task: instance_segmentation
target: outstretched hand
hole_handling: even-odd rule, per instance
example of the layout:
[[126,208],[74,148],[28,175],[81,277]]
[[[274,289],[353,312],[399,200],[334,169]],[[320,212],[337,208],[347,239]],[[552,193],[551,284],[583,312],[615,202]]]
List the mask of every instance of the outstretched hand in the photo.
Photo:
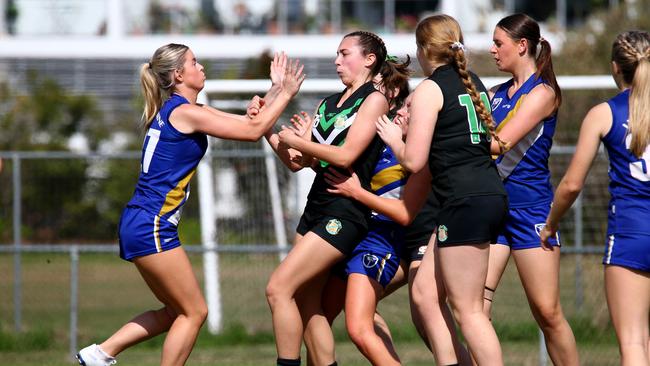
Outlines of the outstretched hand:
[[363,189],[357,174],[350,170],[351,175],[345,175],[334,169],[330,168],[324,173],[325,181],[333,187],[327,189],[328,192],[342,195],[346,197],[354,198],[357,192]]
[[376,125],[377,132],[380,137],[388,146],[393,147],[397,144],[402,143],[402,131],[401,127],[392,121],[384,114],[377,120]]
[[309,114],[305,111],[301,111],[300,114],[294,114],[290,121],[292,126],[282,126],[282,128],[290,130],[296,134],[304,139],[309,140],[311,139],[311,134],[309,133],[311,130],[312,120]]
[[286,55],[284,52],[278,53],[276,52],[272,61],[270,65],[270,77],[273,85],[281,86],[283,82],[288,60]]
[[303,74],[304,65],[300,64],[299,60],[288,60],[287,66],[285,70],[284,75],[281,81],[281,88],[290,94],[292,97],[296,95],[300,88],[300,87],[306,76],[307,75]]

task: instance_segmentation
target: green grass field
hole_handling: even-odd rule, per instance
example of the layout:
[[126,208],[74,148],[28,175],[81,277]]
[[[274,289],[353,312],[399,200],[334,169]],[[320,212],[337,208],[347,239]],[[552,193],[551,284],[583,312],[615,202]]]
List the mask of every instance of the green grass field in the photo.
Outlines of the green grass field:
[[[1,254],[0,259],[0,365],[69,365],[69,305],[70,261],[66,254],[24,254],[22,262],[23,290],[23,332],[17,335],[13,330],[13,255]],[[272,254],[221,254],[220,261],[224,332],[219,335],[211,335],[203,329],[188,365],[250,365],[273,364],[275,356],[270,315],[264,295],[264,287],[270,273],[277,264],[277,257]],[[101,341],[137,313],[159,305],[132,265],[108,254],[81,254],[79,268],[79,305],[78,342],[80,346]],[[584,256],[582,260],[584,301],[579,308],[576,303],[574,274],[575,256],[566,256],[562,259],[562,304],[576,336],[583,365],[618,365],[618,353],[614,333],[609,323],[602,283],[602,270],[599,256]],[[501,341],[507,365],[539,365],[538,334],[515,270],[511,262],[495,297],[493,322]],[[399,355],[405,365],[432,365],[434,359],[418,338],[410,320],[407,292],[402,288],[380,304],[380,311],[390,325]],[[119,359],[121,365],[157,365],[163,338],[158,337],[124,352]],[[341,316],[334,326],[339,363],[343,365],[364,365],[369,364],[347,338]],[[191,255],[197,276],[202,279],[201,256]]]

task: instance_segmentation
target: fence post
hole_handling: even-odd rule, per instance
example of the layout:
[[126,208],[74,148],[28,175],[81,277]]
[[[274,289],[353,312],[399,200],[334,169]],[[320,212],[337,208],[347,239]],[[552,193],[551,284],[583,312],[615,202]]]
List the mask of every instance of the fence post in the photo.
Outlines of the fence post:
[[69,342],[70,346],[69,351],[71,360],[74,360],[77,348],[77,336],[78,314],[78,273],[79,251],[78,246],[74,245],[70,250],[70,328]]
[[582,266],[583,231],[583,196],[580,192],[573,206],[574,210],[574,243],[576,250],[575,277],[575,304],[577,313],[581,312],[583,303]]
[[287,240],[285,222],[283,215],[282,201],[279,188],[279,183],[276,168],[274,154],[269,144],[265,142],[262,142],[264,153],[265,166],[267,174],[267,178],[272,209],[275,235],[278,248],[280,249],[279,254],[279,261],[282,261],[286,256]]
[[542,330],[540,329],[538,330],[539,334],[539,366],[546,366],[548,361],[548,352],[546,347],[544,335]]
[[12,156],[13,168],[13,228],[14,250],[14,323],[16,332],[22,331],[22,299],[21,254],[21,229],[22,225],[21,218],[22,217],[21,210],[21,160],[18,154],[14,153]]

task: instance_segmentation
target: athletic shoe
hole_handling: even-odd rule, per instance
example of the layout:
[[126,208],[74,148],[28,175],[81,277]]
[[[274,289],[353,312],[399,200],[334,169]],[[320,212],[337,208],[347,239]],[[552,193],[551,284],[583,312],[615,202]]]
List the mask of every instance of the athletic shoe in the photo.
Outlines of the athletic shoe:
[[98,345],[94,344],[89,346],[82,349],[76,354],[76,358],[81,366],[107,366],[116,364],[117,362],[115,358],[110,356],[103,351]]

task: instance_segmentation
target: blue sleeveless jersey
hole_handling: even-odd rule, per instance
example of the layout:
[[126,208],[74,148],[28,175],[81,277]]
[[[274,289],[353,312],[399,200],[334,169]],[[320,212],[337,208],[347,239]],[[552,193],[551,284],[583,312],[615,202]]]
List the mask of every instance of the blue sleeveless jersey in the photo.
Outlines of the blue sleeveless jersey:
[[[519,208],[535,206],[552,202],[553,198],[553,188],[550,182],[550,172],[548,166],[548,160],[556,125],[556,114],[541,121],[510,150],[499,157],[496,162],[499,173],[503,180],[504,186],[508,194],[510,208]],[[501,85],[496,92],[491,101],[492,115],[497,127],[496,131],[499,132],[517,112],[526,96],[534,87],[545,82],[534,74],[514,93],[513,97],[508,97],[508,89],[514,83],[512,79]]]
[[608,235],[626,233],[635,233],[650,234],[650,146],[646,147],[642,157],[638,158],[628,150],[631,142],[631,136],[628,132],[629,98],[629,90],[625,90],[614,97],[607,102],[612,112],[613,119],[611,129],[602,139],[610,160],[609,173],[609,191],[611,196],[608,223]]
[[[400,164],[389,146],[385,146],[381,153],[379,160],[375,166],[371,180],[371,189],[376,195],[387,198],[392,198],[397,199],[401,198],[403,189],[407,179],[407,172]],[[376,212],[372,212],[372,218],[387,221],[393,221],[385,216]]]
[[148,130],[144,141],[141,160],[141,170],[134,194],[127,206],[140,208],[177,226],[181,213],[181,208],[189,196],[189,182],[195,172],[197,165],[207,149],[207,136],[201,133],[187,134],[182,133],[175,129],[169,121],[169,116],[178,105],[189,103],[185,98],[177,94],[172,94],[156,115]]

